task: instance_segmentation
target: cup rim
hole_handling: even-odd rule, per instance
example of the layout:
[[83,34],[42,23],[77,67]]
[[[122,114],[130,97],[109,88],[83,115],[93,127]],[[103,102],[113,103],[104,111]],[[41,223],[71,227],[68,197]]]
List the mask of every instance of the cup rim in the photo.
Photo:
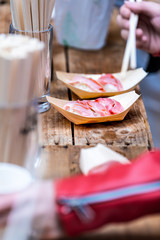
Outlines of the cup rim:
[[22,33],[33,33],[31,34],[38,33],[45,33],[49,32],[53,30],[53,25],[51,24],[50,23],[48,29],[43,30],[39,31],[27,31],[18,29],[14,27],[12,23],[10,24],[11,30]]

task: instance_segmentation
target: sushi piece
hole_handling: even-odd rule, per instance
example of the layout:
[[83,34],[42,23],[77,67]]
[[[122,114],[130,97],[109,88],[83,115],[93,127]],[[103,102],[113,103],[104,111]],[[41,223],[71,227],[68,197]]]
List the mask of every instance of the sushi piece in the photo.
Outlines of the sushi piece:
[[91,110],[95,112],[95,116],[98,117],[100,117],[109,116],[110,114],[107,108],[102,104],[101,104],[100,100],[99,102],[97,101],[93,101],[93,100],[91,101],[87,101],[87,103]]
[[109,115],[114,114],[118,114],[122,112],[123,110],[124,112],[124,110],[121,104],[117,101],[113,99],[109,98],[99,98],[95,100],[96,102],[100,103],[106,108],[109,113]]
[[123,89],[123,87],[120,81],[117,79],[111,74],[104,74],[96,81],[101,84],[106,92],[113,92],[122,91]]
[[103,88],[100,83],[99,83],[95,80],[91,78],[87,78],[82,76],[82,77],[80,76],[78,76],[74,78],[68,83],[71,85],[77,88],[81,89],[85,91],[94,92],[105,92]]
[[122,91],[123,89],[123,87],[120,81],[111,74],[102,74],[101,77],[96,80],[82,76],[78,76],[73,78],[69,83],[71,85],[82,90],[90,92],[113,92]]
[[64,109],[68,111],[82,116],[89,117],[104,117],[109,116],[114,114],[118,114],[125,110],[123,109],[122,105],[119,102],[113,99],[107,98],[99,98],[95,100],[79,100],[72,102],[68,102],[64,107]]
[[73,113],[87,117],[95,117],[94,113],[89,107],[87,104],[82,103],[76,101],[74,102],[70,102],[65,105],[64,108],[66,110]]

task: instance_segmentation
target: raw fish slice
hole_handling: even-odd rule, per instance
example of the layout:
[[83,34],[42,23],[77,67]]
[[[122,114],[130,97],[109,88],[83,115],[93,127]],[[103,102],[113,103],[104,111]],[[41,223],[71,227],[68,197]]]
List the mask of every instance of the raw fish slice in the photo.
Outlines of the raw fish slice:
[[70,112],[78,114],[82,116],[91,117],[102,117],[109,116],[109,115],[121,113],[123,110],[123,108],[121,104],[115,100],[111,99],[103,98],[99,98],[95,100],[79,100],[72,102],[67,103],[64,107],[64,109]]
[[104,106],[101,104],[93,100],[77,100],[77,103],[81,104],[87,107],[88,109],[88,107],[94,112],[94,116],[97,117],[101,117],[105,116],[110,115],[110,114],[105,107],[106,106]]
[[109,92],[122,91],[123,89],[123,87],[120,81],[111,74],[105,74],[101,76],[97,81],[98,82],[102,85],[105,91]]
[[[56,109],[65,117],[70,121],[77,125],[83,124],[100,123],[104,122],[121,121],[123,120],[131,108],[133,104],[137,101],[140,96],[141,95],[136,94],[135,91],[132,91],[127,93],[121,94],[110,98],[108,99],[112,99],[112,104],[114,99],[115,100],[121,104],[123,108],[123,111],[118,114],[110,114],[109,116],[101,117],[95,117],[97,116],[90,117],[82,116],[82,114],[78,113],[77,114],[72,112],[70,112],[64,109],[64,106],[72,102],[65,100],[53,98],[48,96],[47,99],[54,107]],[[102,100],[100,103],[102,104]]]
[[78,102],[79,103],[75,102],[71,102],[67,103],[64,107],[64,109],[70,112],[81,115],[87,117],[95,117],[94,113],[86,104],[82,104]]
[[89,88],[90,91],[101,92],[105,92],[102,86],[95,80],[90,78],[86,78],[81,76],[78,76],[74,78],[68,83],[71,84],[71,85],[76,87],[78,88],[82,88],[80,89],[88,91]]
[[121,104],[115,100],[112,100],[113,102],[112,108],[109,110],[111,114],[118,114],[124,111],[124,110]]
[[103,105],[104,107],[105,105],[105,107],[110,114],[118,114],[122,112],[123,110],[124,112],[124,110],[121,104],[117,101],[113,99],[107,98],[99,98],[95,100],[97,102]]
[[96,114],[94,115],[96,116],[100,116],[101,117],[110,115],[109,111],[106,109],[106,107],[99,102],[95,101],[88,101],[88,105],[93,112],[94,110]]

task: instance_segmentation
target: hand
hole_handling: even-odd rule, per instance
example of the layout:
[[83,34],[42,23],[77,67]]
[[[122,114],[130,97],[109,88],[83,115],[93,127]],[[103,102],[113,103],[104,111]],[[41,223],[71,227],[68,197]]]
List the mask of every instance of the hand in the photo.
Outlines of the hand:
[[139,15],[139,21],[138,26],[136,32],[136,42],[137,48],[144,50],[152,54],[159,52],[160,52],[160,4],[152,2],[143,2],[137,3],[125,2],[125,3],[120,9],[120,13],[117,18],[117,22],[120,27],[122,28],[121,32],[121,36],[126,40],[128,39],[129,31],[129,22],[130,16],[132,12]]
[[11,226],[15,231],[15,236],[18,231],[19,236],[30,235],[37,238],[44,238],[46,239],[59,237],[61,234],[60,227],[59,229],[56,213],[55,201],[54,192],[54,186],[52,181],[45,181],[47,182],[34,183],[31,187],[24,191],[15,194],[5,195],[0,196],[0,227],[6,225],[6,229]]

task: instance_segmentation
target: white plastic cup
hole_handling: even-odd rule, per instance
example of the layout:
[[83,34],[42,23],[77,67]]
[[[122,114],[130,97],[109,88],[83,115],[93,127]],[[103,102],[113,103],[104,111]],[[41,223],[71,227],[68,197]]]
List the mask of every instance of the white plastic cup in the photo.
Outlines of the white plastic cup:
[[106,43],[106,39],[108,31],[111,15],[114,4],[114,0],[59,0],[55,2],[54,21],[56,33],[56,36],[60,44],[77,48],[82,49],[91,50],[97,50],[103,47]]

